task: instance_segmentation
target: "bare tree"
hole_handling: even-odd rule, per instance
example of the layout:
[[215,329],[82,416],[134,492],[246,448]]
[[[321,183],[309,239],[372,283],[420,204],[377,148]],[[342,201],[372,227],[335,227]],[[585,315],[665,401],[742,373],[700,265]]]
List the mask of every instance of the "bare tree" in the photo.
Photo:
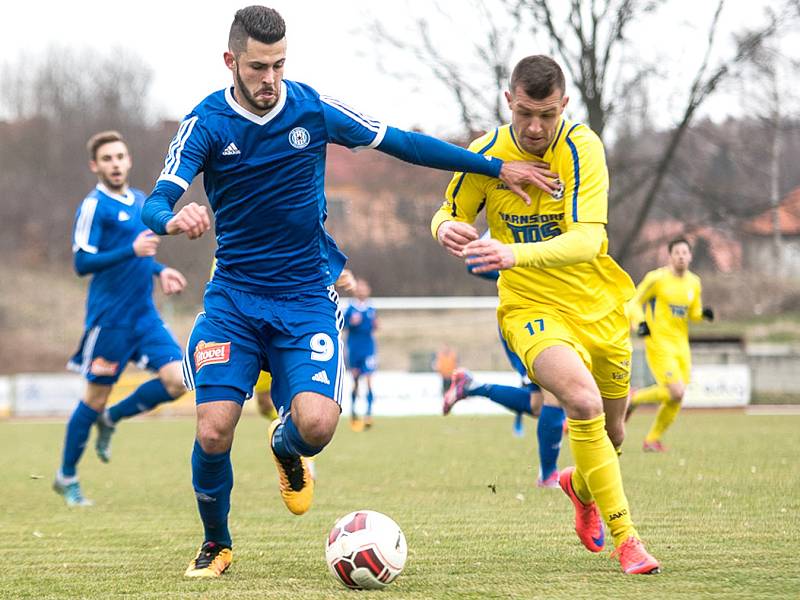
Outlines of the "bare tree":
[[[490,34],[474,43],[472,54],[483,61],[482,74],[489,74],[495,87],[490,92],[477,85],[474,70],[463,70],[463,61],[446,57],[437,45],[428,21],[419,17],[414,24],[419,39],[411,42],[389,35],[378,22],[374,28],[374,41],[411,54],[428,67],[433,75],[450,89],[461,111],[461,119],[467,133],[472,133],[488,121],[493,126],[504,121],[501,104],[496,101],[507,84],[507,59],[513,54],[515,35],[522,27],[528,29],[533,36],[545,39],[564,66],[579,94],[589,125],[603,137],[614,116],[620,113],[628,97],[647,86],[649,78],[658,70],[657,65],[644,63],[630,37],[631,29],[636,23],[667,5],[669,0],[572,0],[568,3],[549,0],[497,0],[493,3],[477,2],[485,27]],[[730,74],[732,66],[748,60],[792,15],[798,0],[782,0],[778,9],[768,13],[764,24],[756,29],[734,33],[735,49],[730,56],[715,57],[716,39],[723,34],[720,17],[726,2],[718,0],[706,37],[706,50],[686,93],[685,104],[675,125],[667,128],[671,132],[636,185],[644,191],[630,226],[621,236],[616,256],[623,262],[628,258],[636,240],[656,201],[681,140],[700,108]],[[628,198],[613,191],[611,207]],[[626,214],[630,214],[633,207],[626,203]]]

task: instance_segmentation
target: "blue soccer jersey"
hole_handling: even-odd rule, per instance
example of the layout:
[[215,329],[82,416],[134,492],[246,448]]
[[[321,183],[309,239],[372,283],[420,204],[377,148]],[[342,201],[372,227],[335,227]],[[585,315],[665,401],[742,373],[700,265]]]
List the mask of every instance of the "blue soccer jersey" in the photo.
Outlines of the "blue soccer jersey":
[[205,190],[216,219],[217,253],[217,270],[214,277],[229,287],[264,293],[314,289],[333,283],[345,260],[323,226],[327,215],[324,189],[326,145],[333,142],[348,147],[375,147],[382,139],[387,126],[364,116],[333,99],[321,96],[306,85],[284,80],[278,104],[268,113],[260,117],[247,111],[236,102],[230,88],[211,94],[185,118],[170,146],[160,180],[175,183],[185,190],[196,175],[203,171]]
[[96,326],[128,326],[151,314],[157,316],[152,296],[153,288],[153,276],[165,268],[150,257],[136,257],[133,248],[133,242],[140,233],[147,229],[141,220],[141,211],[146,196],[139,190],[130,188],[124,195],[113,193],[100,183],[85,198],[78,209],[73,230],[73,250],[75,266],[79,274],[93,274],[89,287],[85,320],[87,329]]
[[348,358],[351,364],[365,358],[373,356],[375,351],[374,331],[377,317],[375,308],[368,302],[362,303],[355,300],[348,307],[344,316],[344,324],[348,333],[347,340]]

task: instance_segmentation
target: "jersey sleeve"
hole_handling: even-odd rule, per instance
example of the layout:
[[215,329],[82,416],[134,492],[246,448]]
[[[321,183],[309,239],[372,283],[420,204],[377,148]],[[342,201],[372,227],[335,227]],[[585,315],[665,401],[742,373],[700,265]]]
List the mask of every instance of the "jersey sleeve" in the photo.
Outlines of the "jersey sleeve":
[[158,178],[157,182],[166,181],[176,184],[186,191],[196,175],[203,170],[211,148],[211,139],[197,115],[191,114],[180,123],[177,132],[170,143],[167,152],[163,169]]
[[329,142],[344,146],[355,150],[375,148],[380,144],[386,134],[387,126],[383,123],[368,116],[329,96],[321,95],[320,98]]
[[702,290],[700,279],[698,277],[695,282],[692,301],[689,308],[689,319],[693,321],[701,321],[703,317]]
[[97,254],[101,245],[103,221],[98,206],[98,199],[94,197],[90,196],[84,199],[78,211],[73,230],[73,241],[72,248],[73,254],[80,250],[92,254]]
[[595,134],[583,125],[575,125],[567,135],[565,141],[569,150],[559,166],[558,171],[564,182],[565,218],[567,222],[607,223],[609,179],[603,144]]

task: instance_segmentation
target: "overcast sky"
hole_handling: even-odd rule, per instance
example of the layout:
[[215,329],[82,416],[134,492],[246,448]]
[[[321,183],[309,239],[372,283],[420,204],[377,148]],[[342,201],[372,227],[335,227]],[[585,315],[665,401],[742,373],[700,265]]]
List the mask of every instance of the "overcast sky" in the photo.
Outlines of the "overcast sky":
[[[467,0],[441,0],[438,12],[431,2],[423,0],[378,1],[374,0],[274,0],[266,3],[280,11],[287,23],[288,55],[286,78],[307,82],[321,92],[336,96],[361,110],[391,124],[404,127],[420,126],[434,133],[456,132],[460,124],[447,92],[411,57],[394,65],[416,75],[413,80],[399,81],[380,72],[366,36],[356,34],[376,18],[399,37],[410,37],[411,13],[432,18],[443,52],[453,57],[470,54],[469,35],[481,35],[481,17]],[[157,115],[178,120],[207,94],[230,84],[230,74],[221,61],[234,11],[249,3],[245,0],[186,1],[174,0],[123,2],[76,0],[69,2],[3,1],[0,10],[0,61],[19,61],[52,45],[99,48],[115,44],[136,51],[155,72],[150,100]],[[643,55],[657,60],[672,74],[663,84],[663,111],[666,115],[688,83],[700,58],[704,32],[716,2],[709,0],[674,0],[667,14],[637,24],[631,30]],[[732,1],[723,17],[728,29],[761,20],[760,6],[770,0]],[[526,32],[520,32],[514,61],[528,54],[548,51],[536,45]],[[719,116],[735,109],[729,98],[709,105],[708,110]],[[721,52],[731,49],[727,35],[718,44]]]

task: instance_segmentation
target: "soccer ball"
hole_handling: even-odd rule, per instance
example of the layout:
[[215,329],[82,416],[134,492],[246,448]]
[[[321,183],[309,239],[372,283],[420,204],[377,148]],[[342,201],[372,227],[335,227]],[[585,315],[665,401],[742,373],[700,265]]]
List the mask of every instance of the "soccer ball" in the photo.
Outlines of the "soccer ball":
[[334,577],[344,585],[352,589],[381,589],[394,580],[402,572],[407,556],[407,547],[405,537],[399,526],[389,517],[379,512],[368,510],[360,510],[351,513],[338,520],[330,532],[326,543],[326,559],[330,570]]

